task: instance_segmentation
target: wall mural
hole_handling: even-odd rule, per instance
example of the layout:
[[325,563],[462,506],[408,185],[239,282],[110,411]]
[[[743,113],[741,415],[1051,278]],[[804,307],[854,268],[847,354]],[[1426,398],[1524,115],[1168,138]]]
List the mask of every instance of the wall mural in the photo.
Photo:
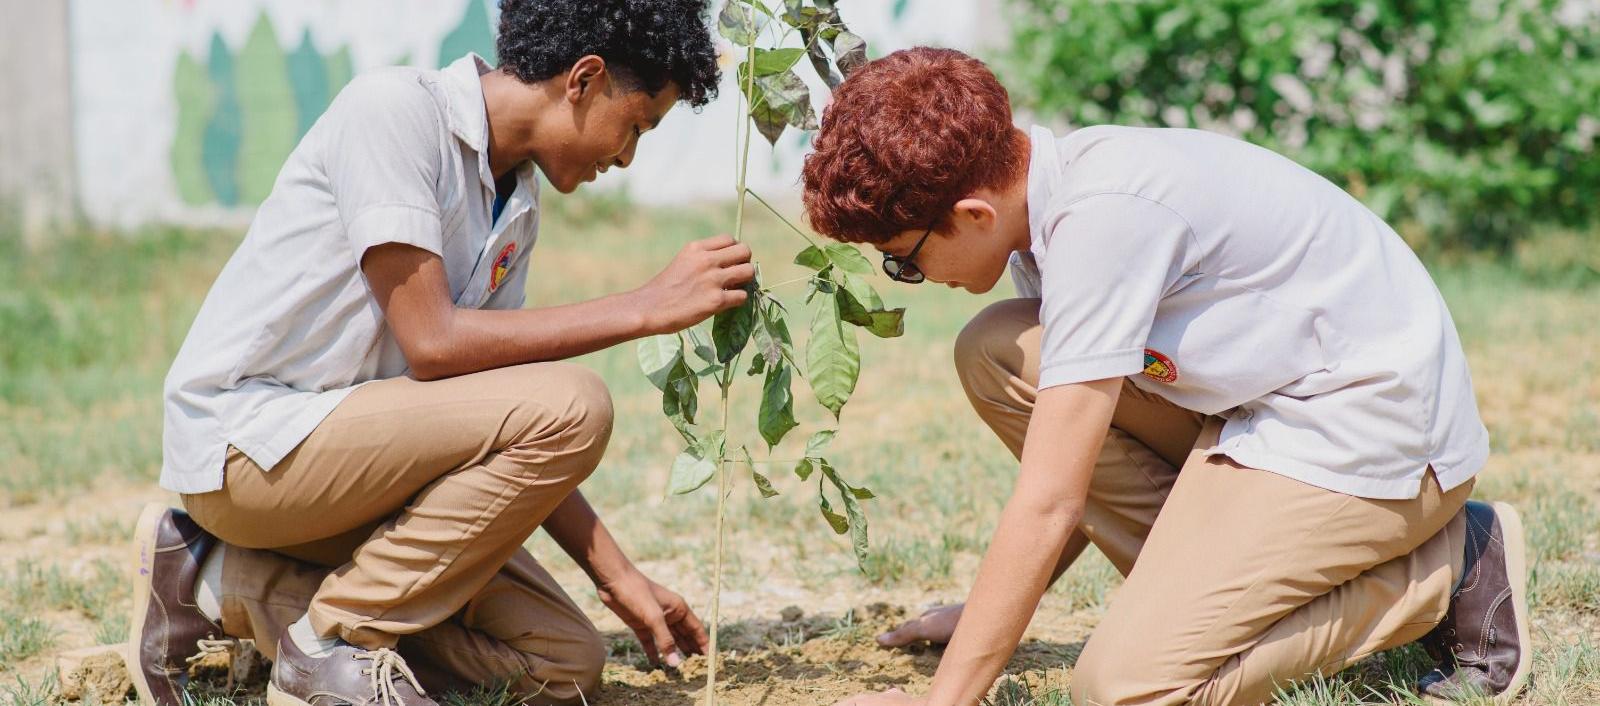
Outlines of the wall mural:
[[[270,17],[262,11],[241,47],[230,47],[220,33],[213,33],[207,55],[195,56],[186,51],[178,54],[171,85],[178,118],[170,152],[172,174],[181,201],[188,205],[253,206],[265,200],[286,157],[355,72],[349,45],[327,52],[318,49],[308,26],[295,47],[281,47]],[[442,65],[473,51],[494,61],[490,0],[468,0],[459,23],[440,40],[438,56]],[[409,53],[387,63],[398,65],[412,64]]]

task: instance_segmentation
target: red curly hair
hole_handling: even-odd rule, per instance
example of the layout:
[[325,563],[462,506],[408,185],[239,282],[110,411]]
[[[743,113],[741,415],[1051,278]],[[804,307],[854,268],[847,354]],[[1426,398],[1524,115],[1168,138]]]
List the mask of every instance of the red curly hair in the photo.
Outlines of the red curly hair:
[[1008,93],[983,62],[956,50],[920,47],[895,52],[858,69],[839,87],[824,114],[813,152],[805,158],[803,199],[810,225],[821,234],[846,242],[882,243],[907,230],[942,228],[954,204],[982,187],[999,188],[1023,176],[1027,157],[1027,137],[1013,125]]

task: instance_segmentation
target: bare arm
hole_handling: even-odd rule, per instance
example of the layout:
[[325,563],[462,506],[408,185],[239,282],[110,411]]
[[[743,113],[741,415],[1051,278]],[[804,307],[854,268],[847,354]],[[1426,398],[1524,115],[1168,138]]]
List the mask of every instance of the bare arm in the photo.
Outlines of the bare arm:
[[927,700],[935,706],[971,706],[985,694],[1014,651],[1079,522],[1096,460],[1121,389],[1121,380],[1114,379],[1050,388],[1040,393],[1029,427],[1018,480],[983,560],[965,611],[969,619],[961,621],[936,673]]
[[680,595],[657,584],[642,574],[626,556],[609,531],[581,493],[575,490],[547,517],[542,526],[565,552],[594,580],[600,600],[632,629],[651,662],[677,668],[685,654],[700,654],[708,648],[709,640],[702,623]]
[[755,276],[749,248],[724,235],[688,244],[665,270],[639,289],[575,304],[519,311],[481,310],[454,306],[441,257],[410,245],[390,244],[370,248],[362,258],[361,268],[417,380],[437,379],[525,363],[571,358],[644,336],[680,330],[745,301],[747,294],[741,287]]

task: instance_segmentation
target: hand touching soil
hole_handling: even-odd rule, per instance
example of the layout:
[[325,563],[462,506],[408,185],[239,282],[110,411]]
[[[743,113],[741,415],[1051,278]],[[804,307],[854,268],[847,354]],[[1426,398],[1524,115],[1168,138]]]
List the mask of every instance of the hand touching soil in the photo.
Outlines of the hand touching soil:
[[935,644],[945,644],[949,642],[956,628],[964,607],[964,603],[935,607],[927,611],[917,618],[904,623],[895,629],[878,635],[876,640],[880,646],[887,648],[897,648],[919,641],[925,641]]

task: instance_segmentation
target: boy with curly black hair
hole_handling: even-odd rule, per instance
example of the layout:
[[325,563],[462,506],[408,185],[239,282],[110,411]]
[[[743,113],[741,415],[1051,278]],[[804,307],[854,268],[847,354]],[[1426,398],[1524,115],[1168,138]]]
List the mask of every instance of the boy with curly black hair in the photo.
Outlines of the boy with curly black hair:
[[180,704],[189,661],[233,638],[251,638],[275,662],[267,701],[275,706],[337,703],[431,705],[430,690],[503,681],[526,703],[577,702],[595,691],[607,650],[595,628],[522,544],[541,525],[594,579],[600,598],[636,632],[650,658],[672,665],[706,645],[705,631],[682,597],[645,577],[623,553],[577,488],[598,466],[612,428],[612,405],[604,382],[586,369],[560,361],[644,336],[679,330],[741,303],[753,272],[748,249],[723,236],[689,244],[661,274],[634,290],[572,305],[523,309],[530,252],[537,234],[540,173],[563,194],[633,159],[638,142],[679,101],[699,108],[714,96],[719,73],[703,0],[506,0],[501,3],[498,68],[471,54],[439,71],[393,68],[365,73],[346,87],[293,151],[246,237],[212,288],[166,380],[163,487],[181,494],[185,511],[148,507],[137,528],[138,576],[130,638],[136,686],[146,703]]

